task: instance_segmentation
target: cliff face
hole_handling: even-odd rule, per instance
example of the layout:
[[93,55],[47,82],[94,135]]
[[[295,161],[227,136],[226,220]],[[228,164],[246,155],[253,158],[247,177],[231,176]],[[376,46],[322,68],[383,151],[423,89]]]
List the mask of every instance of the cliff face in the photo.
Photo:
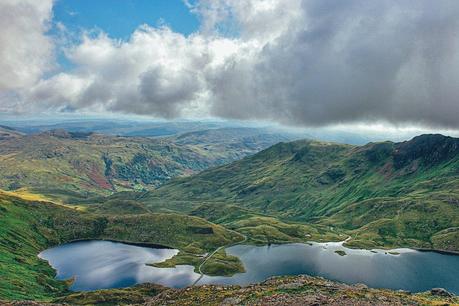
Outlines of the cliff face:
[[401,168],[416,160],[420,160],[423,165],[429,166],[433,166],[450,159],[456,156],[459,152],[459,139],[457,138],[448,137],[438,134],[432,134],[428,135],[423,135],[415,137],[412,140],[396,144],[394,154],[393,152],[394,166],[397,168]]

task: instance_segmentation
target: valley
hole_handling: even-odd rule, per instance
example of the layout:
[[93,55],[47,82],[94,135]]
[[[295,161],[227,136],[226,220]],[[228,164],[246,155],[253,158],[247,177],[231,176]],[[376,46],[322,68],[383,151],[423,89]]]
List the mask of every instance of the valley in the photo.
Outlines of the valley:
[[[414,248],[459,252],[459,139],[437,135],[422,135],[403,143],[383,142],[361,146],[304,140],[288,142],[288,136],[267,134],[251,129],[216,129],[158,138],[121,137],[98,134],[53,130],[30,135],[14,132],[0,140],[1,191],[0,196],[0,268],[5,277],[0,280],[0,300],[75,301],[76,295],[86,301],[101,299],[104,294],[114,294],[116,299],[133,298],[146,303],[151,300],[160,303],[161,293],[182,294],[159,286],[139,285],[132,288],[80,293],[69,290],[72,280],[55,280],[55,271],[36,255],[48,248],[79,240],[96,240],[120,242],[146,247],[163,247],[175,249],[176,253],[164,261],[146,263],[155,269],[191,269],[187,273],[200,280],[189,292],[190,298],[208,302],[210,297],[203,293],[213,279],[237,279],[253,272],[241,253],[230,251],[246,247],[263,248],[280,245],[304,245],[309,251],[308,242],[323,243],[343,241],[345,249],[329,250],[333,259],[351,260],[354,249],[367,249],[370,256],[377,249]],[[245,283],[238,283],[263,292],[283,292],[282,279],[306,280],[302,277],[274,279],[275,288],[270,287],[271,281],[255,285],[268,277],[282,274],[272,273]],[[438,299],[430,294],[405,296],[386,291],[387,297],[429,303]],[[307,279],[308,286],[288,293],[304,296],[306,287],[321,291],[322,279],[312,277]],[[240,295],[242,290],[223,282],[222,292]],[[344,285],[335,285],[344,290],[340,294],[357,289]],[[398,257],[381,250],[383,256]],[[337,278],[350,284],[356,281]],[[309,274],[313,270],[297,270]]]
[[175,214],[163,214],[159,213],[108,215],[93,214],[85,211],[48,202],[38,201],[29,201],[0,192],[0,242],[1,254],[0,259],[2,274],[0,281],[0,299],[46,299],[64,294],[68,291],[66,283],[54,279],[54,270],[44,261],[38,258],[37,254],[49,247],[72,241],[86,239],[105,239],[153,246],[158,245],[178,249],[194,259],[197,265],[201,254],[211,251],[220,246],[243,240],[242,236],[228,230],[221,226],[210,223],[201,218]]
[[415,247],[459,251],[459,139],[437,135],[423,135],[401,143],[371,143],[364,146],[355,146],[307,141],[280,143],[259,153],[228,165],[217,167],[188,178],[179,178],[145,195],[139,200],[153,211],[180,211],[204,218],[269,242],[281,241],[295,235],[299,236],[315,231],[302,227],[313,225],[322,236],[328,232],[343,233],[354,237],[347,245],[357,247],[374,248]]
[[[143,191],[156,188],[172,178],[179,176],[188,176],[211,167],[228,163],[254,153],[277,142],[290,139],[291,135],[278,134],[259,129],[243,128],[216,129],[187,133],[164,138],[130,137],[122,137],[81,131],[71,132],[61,129],[44,131],[37,134],[25,135],[13,129],[3,129],[6,136],[0,137],[0,189],[47,196],[54,201],[69,203],[75,203],[99,196],[106,196],[123,191]],[[202,139],[197,142],[196,137]]]
[[147,306],[152,305],[209,306],[371,306],[376,305],[459,306],[459,1],[187,0],[85,0],[0,0],[0,306]]

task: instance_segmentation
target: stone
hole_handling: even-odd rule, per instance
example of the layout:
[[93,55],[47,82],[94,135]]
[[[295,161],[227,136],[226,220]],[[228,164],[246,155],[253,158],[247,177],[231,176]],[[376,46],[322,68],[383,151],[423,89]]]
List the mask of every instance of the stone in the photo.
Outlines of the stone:
[[431,289],[431,295],[445,297],[452,297],[453,295],[449,292],[443,288],[435,288]]
[[291,282],[293,283],[288,283],[279,285],[278,288],[279,289],[295,289],[299,288],[303,286],[303,284],[298,282]]

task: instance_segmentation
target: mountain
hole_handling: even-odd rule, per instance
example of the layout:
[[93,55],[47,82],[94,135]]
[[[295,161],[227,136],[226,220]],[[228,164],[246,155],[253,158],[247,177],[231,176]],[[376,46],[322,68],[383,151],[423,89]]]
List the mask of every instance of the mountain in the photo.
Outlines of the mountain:
[[0,126],[0,140],[15,139],[15,138],[23,136],[24,134],[18,131],[13,128],[7,126],[1,125]]
[[[239,243],[256,244],[316,241],[343,241],[348,237],[346,244],[353,247],[401,247],[428,248],[459,251],[459,139],[437,135],[422,135],[402,143],[384,142],[357,146],[305,140],[278,143],[254,155],[186,177],[178,177],[151,191],[135,192],[130,187],[119,193],[109,188],[103,192],[98,180],[91,180],[93,173],[100,173],[114,189],[123,189],[119,169],[126,166],[141,181],[143,173],[151,173],[142,162],[160,161],[165,165],[183,165],[196,163],[198,153],[212,151],[202,156],[216,158],[221,154],[251,147],[266,138],[250,131],[233,131],[222,130],[204,131],[161,139],[117,137],[88,132],[71,132],[64,130],[53,130],[34,135],[21,135],[0,141],[2,182],[16,182],[26,187],[0,193],[0,300],[31,300],[75,304],[119,304],[134,303],[152,305],[168,303],[189,304],[299,304],[316,303],[373,305],[457,303],[457,299],[440,290],[415,294],[340,284],[320,278],[302,276],[274,278],[248,287],[206,285],[177,290],[154,285],[142,285],[129,288],[104,290],[92,292],[69,292],[67,282],[55,280],[55,270],[36,256],[40,251],[59,244],[80,239],[102,239],[167,246],[181,250],[175,257],[154,265],[161,267],[189,264],[209,275],[228,275],[245,271],[239,259],[225,253],[223,247]],[[81,189],[93,191],[95,195],[108,194],[69,204],[67,200],[76,199]],[[206,257],[204,266],[202,257],[204,253],[217,255]],[[21,176],[9,176],[12,170]],[[139,154],[152,156],[144,159]]]
[[243,129],[210,130],[199,132],[190,132],[178,137],[156,138],[110,136],[91,132],[73,131],[58,129],[30,135],[24,135],[11,131],[8,136],[1,137],[2,133],[0,129],[0,189],[15,190],[25,188],[31,192],[46,195],[66,202],[70,202],[94,196],[105,196],[117,191],[152,189],[177,176],[187,176],[211,167],[228,163],[254,153],[280,141],[285,141],[289,137],[278,134],[271,134],[255,129]]
[[225,127],[229,126],[229,124],[214,122],[184,121],[177,121],[153,122],[149,120],[130,120],[116,119],[116,120],[104,118],[85,119],[75,118],[59,119],[46,117],[39,119],[33,119],[17,120],[17,118],[3,121],[8,125],[26,134],[35,134],[51,130],[62,129],[73,132],[90,132],[115,136],[134,136],[143,137],[164,136],[177,135],[186,132]]
[[[394,247],[399,246],[459,250],[459,139],[440,135],[422,135],[401,143],[385,142],[356,146],[303,140],[277,144],[261,152],[230,164],[211,169],[191,177],[174,180],[158,189],[143,196],[141,201],[153,210],[161,211],[170,209],[193,214],[236,228],[242,225],[240,220],[224,217],[225,206],[236,208],[251,221],[255,215],[268,216],[280,221],[331,227],[335,232],[350,234],[353,238],[347,245],[370,247]],[[241,232],[248,229],[246,223]],[[263,223],[267,226],[271,226],[268,221]]]
[[201,145],[206,150],[215,150],[217,145],[221,151],[230,152],[233,154],[233,160],[237,160],[260,151],[282,141],[290,141],[298,138],[298,136],[294,134],[274,132],[268,129],[241,127],[237,128],[231,127],[233,128],[227,128],[211,129],[184,133],[172,138],[177,145]]

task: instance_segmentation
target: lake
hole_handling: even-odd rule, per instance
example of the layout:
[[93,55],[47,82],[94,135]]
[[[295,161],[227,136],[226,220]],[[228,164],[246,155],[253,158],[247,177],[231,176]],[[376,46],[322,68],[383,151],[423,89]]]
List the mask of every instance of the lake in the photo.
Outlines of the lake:
[[[218,277],[204,276],[197,284],[231,284],[246,285],[264,280],[271,276],[307,274],[351,284],[362,283],[374,288],[402,289],[414,292],[425,291],[435,287],[441,287],[459,295],[459,256],[429,252],[422,252],[409,249],[398,249],[389,251],[377,250],[359,250],[344,248],[341,243],[321,243],[305,244],[297,243],[280,245],[262,246],[236,245],[227,249],[227,253],[239,257],[244,265],[246,272],[237,274],[231,277]],[[57,279],[76,277],[71,289],[76,291],[123,287],[141,283],[150,282],[178,288],[190,285],[200,277],[191,266],[183,265],[172,268],[157,268],[145,265],[146,263],[161,262],[177,254],[179,250],[142,247],[107,241],[81,241],[58,246],[44,251],[38,255],[49,262],[57,271]],[[343,251],[347,254],[343,256],[336,253],[337,249]]]

